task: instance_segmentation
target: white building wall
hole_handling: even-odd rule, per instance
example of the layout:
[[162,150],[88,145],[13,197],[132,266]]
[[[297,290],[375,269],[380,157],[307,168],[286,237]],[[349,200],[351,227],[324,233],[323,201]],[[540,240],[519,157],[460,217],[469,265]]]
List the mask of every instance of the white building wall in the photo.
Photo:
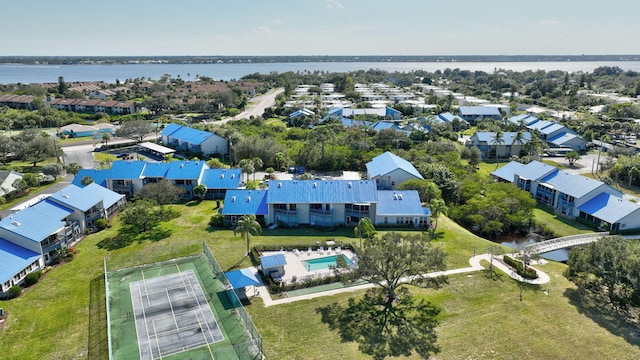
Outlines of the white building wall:
[[3,228],[0,228],[0,237],[6,240],[22,247],[38,253],[42,255],[42,251],[40,243],[23,237],[19,235],[9,231]]
[[227,140],[219,136],[215,135],[205,140],[201,145],[202,152],[205,154],[229,154]]

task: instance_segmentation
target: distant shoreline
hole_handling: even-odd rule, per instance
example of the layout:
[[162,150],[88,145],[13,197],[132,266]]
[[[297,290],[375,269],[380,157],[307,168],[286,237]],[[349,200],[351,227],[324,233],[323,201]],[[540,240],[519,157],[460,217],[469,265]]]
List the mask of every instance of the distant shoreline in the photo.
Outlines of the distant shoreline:
[[444,63],[467,62],[565,62],[579,61],[583,62],[602,61],[617,62],[640,61],[640,55],[403,55],[399,56],[393,55],[335,56],[311,55],[307,56],[0,56],[0,64],[49,65],[77,65],[84,64],[88,65],[95,64],[103,65],[108,64],[198,64],[221,63],[288,63],[359,62],[425,62]]

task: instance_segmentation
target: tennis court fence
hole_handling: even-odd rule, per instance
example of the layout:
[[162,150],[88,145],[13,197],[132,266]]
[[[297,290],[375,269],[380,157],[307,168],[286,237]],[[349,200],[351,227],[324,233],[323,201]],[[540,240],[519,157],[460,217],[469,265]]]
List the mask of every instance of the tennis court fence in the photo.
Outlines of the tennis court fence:
[[150,276],[162,276],[180,271],[192,270],[197,274],[206,297],[225,335],[225,341],[205,347],[201,355],[207,354],[216,359],[234,359],[249,360],[262,359],[262,340],[258,331],[229,282],[213,254],[204,241],[142,251],[134,253],[113,255],[104,259],[109,359],[127,359],[136,356],[139,351],[132,317],[133,312],[131,301],[123,301],[119,299],[129,300],[131,296],[128,283]]

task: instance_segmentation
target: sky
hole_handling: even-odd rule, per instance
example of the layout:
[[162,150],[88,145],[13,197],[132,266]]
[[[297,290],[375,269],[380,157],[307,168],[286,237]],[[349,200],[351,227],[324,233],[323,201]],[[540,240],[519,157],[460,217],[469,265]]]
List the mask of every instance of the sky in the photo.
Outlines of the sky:
[[271,0],[28,0],[2,0],[0,7],[0,56],[128,56],[219,55],[227,56],[294,55],[553,55],[640,54],[640,43],[636,26],[640,16],[640,0],[579,1],[557,0],[518,1],[510,0]]

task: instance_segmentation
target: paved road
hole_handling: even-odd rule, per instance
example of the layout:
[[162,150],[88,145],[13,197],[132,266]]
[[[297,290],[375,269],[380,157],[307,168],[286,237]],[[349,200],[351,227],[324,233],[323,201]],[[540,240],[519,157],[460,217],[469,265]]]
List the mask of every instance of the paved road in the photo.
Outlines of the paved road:
[[271,89],[268,93],[258,96],[254,97],[250,102],[246,109],[241,113],[235,116],[227,118],[213,122],[216,124],[222,124],[226,123],[230,121],[242,119],[249,119],[251,116],[256,117],[262,116],[266,108],[270,107],[275,105],[275,100],[278,95],[284,92],[284,88]]

